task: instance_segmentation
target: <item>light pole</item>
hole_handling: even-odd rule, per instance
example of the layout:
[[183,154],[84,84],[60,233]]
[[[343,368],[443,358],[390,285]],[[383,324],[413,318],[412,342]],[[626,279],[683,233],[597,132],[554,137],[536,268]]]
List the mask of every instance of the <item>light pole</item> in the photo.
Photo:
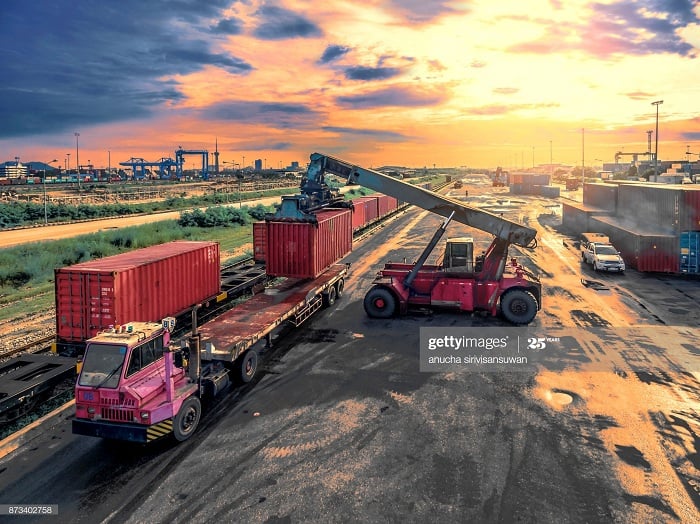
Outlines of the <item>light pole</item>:
[[584,136],[585,129],[581,127],[582,149],[582,189],[585,182],[585,134]]
[[[43,171],[43,179],[42,177],[43,184],[44,202],[44,206],[45,224],[48,224],[47,203],[46,178],[46,168],[44,168]],[[49,162],[46,162],[45,165],[49,165],[54,162],[57,162],[57,159],[54,159]]]
[[67,166],[66,173],[67,177],[69,175],[70,167],[70,157],[71,153],[67,153],[66,155],[67,159]]
[[651,105],[656,105],[656,116],[655,139],[655,144],[654,167],[654,172],[655,180],[658,173],[658,129],[659,109],[659,105],[663,104],[663,100],[659,100],[651,103]]
[[76,140],[76,163],[77,167],[78,189],[80,193],[80,174],[79,153],[79,139],[80,133],[76,132],[74,133]]

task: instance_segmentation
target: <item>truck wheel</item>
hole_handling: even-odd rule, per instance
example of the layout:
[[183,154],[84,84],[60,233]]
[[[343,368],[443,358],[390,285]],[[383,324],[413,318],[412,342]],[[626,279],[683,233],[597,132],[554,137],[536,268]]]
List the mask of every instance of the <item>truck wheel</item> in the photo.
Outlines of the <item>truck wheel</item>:
[[201,418],[201,401],[196,397],[188,397],[183,403],[174,420],[173,429],[173,433],[176,440],[181,442],[187,440],[195,431]]
[[396,307],[396,300],[391,292],[384,288],[378,287],[374,287],[369,290],[364,299],[364,308],[368,316],[372,318],[389,318],[394,315]]
[[337,282],[335,286],[336,288],[336,292],[337,298],[341,298],[343,294],[344,288],[344,279],[340,278]]
[[538,308],[537,302],[534,296],[530,292],[520,289],[515,289],[505,293],[500,299],[502,315],[510,322],[517,325],[529,324],[533,320],[536,315]]
[[249,383],[254,377],[257,371],[258,363],[258,355],[256,351],[252,349],[248,349],[240,359],[239,370],[239,377],[242,383]]
[[325,307],[330,307],[335,303],[337,296],[336,288],[334,286],[330,286],[327,292],[323,294],[323,303]]

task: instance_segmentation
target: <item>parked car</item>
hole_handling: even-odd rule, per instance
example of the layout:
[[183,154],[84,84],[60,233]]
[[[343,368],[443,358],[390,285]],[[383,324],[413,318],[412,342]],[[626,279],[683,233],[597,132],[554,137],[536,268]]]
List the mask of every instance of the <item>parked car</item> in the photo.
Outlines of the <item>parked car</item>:
[[583,233],[581,243],[580,241],[582,258],[583,262],[590,264],[595,271],[606,271],[623,273],[626,269],[625,263],[619,252],[610,242],[608,237],[604,235],[596,233]]

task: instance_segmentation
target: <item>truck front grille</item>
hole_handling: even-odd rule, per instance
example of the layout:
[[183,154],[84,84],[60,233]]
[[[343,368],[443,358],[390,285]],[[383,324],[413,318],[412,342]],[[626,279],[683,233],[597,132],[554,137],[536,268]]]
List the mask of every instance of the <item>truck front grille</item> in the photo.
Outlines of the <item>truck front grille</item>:
[[133,410],[120,409],[101,407],[101,415],[103,419],[107,420],[123,422],[133,422],[135,416]]

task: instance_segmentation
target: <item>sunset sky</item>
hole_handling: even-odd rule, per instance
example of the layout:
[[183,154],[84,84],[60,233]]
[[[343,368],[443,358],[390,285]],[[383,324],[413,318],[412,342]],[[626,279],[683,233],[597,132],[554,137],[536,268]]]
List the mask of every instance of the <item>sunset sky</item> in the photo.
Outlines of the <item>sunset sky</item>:
[[299,161],[303,165],[313,151],[332,154],[367,167],[386,165],[424,166],[523,167],[550,162],[581,165],[583,140],[586,166],[614,161],[615,151],[647,152],[647,130],[655,130],[655,100],[664,100],[659,107],[659,160],[685,160],[688,147],[697,161],[700,148],[700,5],[690,0],[589,1],[583,0],[454,1],[444,0],[269,0],[3,0],[0,12],[0,160],[47,161],[56,158],[63,168],[69,156],[74,167],[78,131],[80,163],[107,167],[109,153],[112,166],[136,156],[151,160],[173,156],[176,148],[213,150],[217,139],[221,161],[251,164],[255,158],[264,159],[268,168]]

